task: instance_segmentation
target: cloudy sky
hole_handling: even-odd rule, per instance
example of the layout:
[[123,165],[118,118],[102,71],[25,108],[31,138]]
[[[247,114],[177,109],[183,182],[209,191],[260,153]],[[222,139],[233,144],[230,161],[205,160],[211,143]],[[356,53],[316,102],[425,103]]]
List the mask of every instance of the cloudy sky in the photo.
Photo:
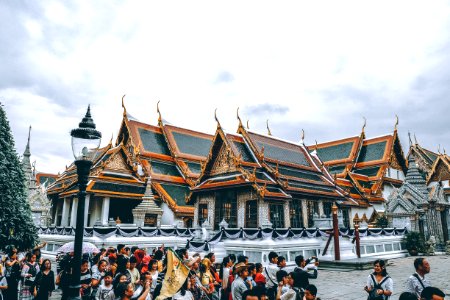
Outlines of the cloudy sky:
[[16,142],[16,150],[22,154],[27,140],[28,126],[32,126],[31,150],[39,171],[58,173],[72,161],[69,131],[77,126],[89,103],[98,129],[104,134],[103,144],[118,132],[122,116],[121,98],[124,93],[128,112],[141,121],[153,124],[157,123],[156,104],[159,99],[163,118],[175,125],[212,133],[215,129],[214,112],[215,107],[223,127],[232,132],[237,129],[236,108],[240,107],[241,117],[255,131],[266,132],[265,123],[269,118],[272,135],[299,142],[301,129],[305,130],[307,144],[352,136],[360,133],[364,115],[367,119],[367,136],[375,136],[392,132],[397,113],[400,119],[399,129],[405,152],[408,145],[407,131],[414,132],[422,145],[436,151],[439,144],[450,149],[449,113],[450,104],[450,4],[445,1],[222,1],[35,1],[5,0],[0,3],[0,99],[7,113]]

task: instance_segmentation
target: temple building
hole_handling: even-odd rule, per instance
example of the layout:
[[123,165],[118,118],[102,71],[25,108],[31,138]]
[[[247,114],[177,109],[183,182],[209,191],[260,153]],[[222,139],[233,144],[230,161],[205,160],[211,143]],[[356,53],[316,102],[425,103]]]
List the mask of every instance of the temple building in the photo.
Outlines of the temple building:
[[[120,224],[133,224],[137,226],[154,226],[175,225],[181,227],[192,227],[194,214],[194,207],[186,202],[192,186],[200,174],[201,163],[206,160],[213,136],[177,127],[164,123],[160,116],[157,127],[140,122],[127,113],[125,106],[122,102],[123,108],[123,117],[117,138],[113,146],[112,139],[108,145],[98,150],[90,174],[87,189],[85,220],[86,226],[102,226]],[[75,226],[78,187],[77,182],[76,168],[73,163],[61,175],[53,185],[49,187],[48,193],[53,203],[53,218],[55,226]]]
[[36,173],[35,162],[31,163],[30,156],[31,158],[30,145],[31,126],[30,125],[27,144],[23,154],[22,165],[26,179],[27,197],[32,212],[32,216],[35,226],[48,226],[51,222],[51,217],[50,213],[51,207],[51,202],[47,197],[46,189],[48,185],[55,181],[57,175],[45,173]]
[[[158,106],[158,125],[145,124],[132,117],[127,111],[122,100],[123,116],[116,140],[98,150],[90,173],[86,199],[85,222],[87,227],[115,225],[193,227],[202,225],[216,230],[221,226],[254,228],[261,227],[287,228],[320,227],[331,227],[331,207],[334,202],[338,204],[340,225],[351,228],[355,222],[373,223],[379,213],[384,213],[384,203],[394,187],[401,187],[407,168],[395,125],[394,133],[367,140],[363,129],[360,135],[354,137],[307,147],[302,143],[293,143],[272,136],[269,127],[267,134],[253,132],[243,126],[239,116],[237,133],[225,132],[217,119],[217,131],[212,135],[175,126],[163,120]],[[52,202],[52,224],[56,226],[75,226],[78,188],[76,170],[72,163],[49,187],[47,192]]]
[[325,167],[336,179],[336,183],[358,202],[360,208],[353,211],[357,212],[353,215],[353,222],[360,222],[364,224],[374,224],[378,215],[384,214],[385,208],[385,203],[395,187],[400,187],[404,180],[407,169],[407,165],[397,131],[398,120],[396,121],[393,133],[373,138],[366,138],[365,131],[365,123],[360,134],[356,136],[309,146],[310,151],[315,151]]
[[217,129],[207,159],[197,183],[193,188],[189,203],[194,203],[195,207],[194,224],[203,226],[205,222],[211,227],[217,230],[222,224],[234,228],[277,227],[275,228],[331,227],[331,207],[334,202],[338,203],[344,216],[345,226],[349,226],[349,209],[359,205],[344,191],[335,185],[332,177],[322,166],[317,156],[310,154],[304,145],[281,140],[272,136],[269,129],[268,135],[259,134],[246,129],[238,116],[239,124],[236,135],[225,132],[217,119]]

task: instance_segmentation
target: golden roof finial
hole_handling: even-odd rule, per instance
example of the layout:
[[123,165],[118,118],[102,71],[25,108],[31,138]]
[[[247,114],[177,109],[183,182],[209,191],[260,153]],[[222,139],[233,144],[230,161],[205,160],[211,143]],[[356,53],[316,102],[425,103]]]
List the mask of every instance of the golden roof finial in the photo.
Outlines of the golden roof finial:
[[247,120],[246,125],[247,125],[247,129],[251,129],[249,127],[249,120]]
[[302,129],[301,142],[303,145],[304,143],[305,133],[304,129]]
[[159,125],[162,121],[161,113],[159,107],[160,100],[158,100],[157,105],[158,120]]
[[315,141],[315,149],[317,152],[318,148],[318,143],[316,139]]
[[270,131],[269,125],[269,121],[267,118],[266,123],[266,125],[269,137],[270,136],[272,136],[271,129]]
[[220,129],[221,127],[221,126],[217,116],[217,109],[216,107],[214,114],[215,119],[217,123],[217,125]]
[[239,107],[237,107],[237,118],[239,122],[239,126],[242,127],[243,127],[242,122],[239,115]]
[[367,121],[365,117],[363,115],[364,123],[362,129],[362,133],[365,133],[366,121]]
[[396,120],[394,127],[394,131],[397,131],[397,129],[399,122],[399,118],[397,114],[395,114]]
[[124,98],[126,95],[125,93],[122,97],[122,103],[123,111],[123,115],[126,116],[127,112],[126,113],[126,108],[124,102]]

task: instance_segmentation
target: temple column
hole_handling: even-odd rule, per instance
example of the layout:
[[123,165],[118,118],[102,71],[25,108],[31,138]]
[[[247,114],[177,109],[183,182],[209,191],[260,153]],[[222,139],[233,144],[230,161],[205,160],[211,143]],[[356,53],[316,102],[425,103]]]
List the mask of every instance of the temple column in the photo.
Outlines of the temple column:
[[284,213],[284,227],[287,228],[291,227],[290,220],[290,214],[289,201],[286,200],[283,205]]
[[58,200],[57,198],[54,202],[54,213],[52,221],[52,225],[53,225],[57,226],[58,224],[57,225],[58,213],[58,207],[59,205]]
[[88,216],[89,208],[90,198],[90,194],[87,194],[85,198],[85,204],[84,221],[84,226],[87,227],[88,225]]
[[246,200],[250,198],[250,193],[244,192],[240,193],[238,193],[237,198],[237,226],[238,228],[243,227],[245,227],[245,206]]
[[[208,201],[207,199],[208,211],[208,221],[211,227],[214,228],[215,212],[215,195],[213,194],[207,197]],[[220,221],[222,220],[218,220],[218,224]],[[201,226],[202,226],[202,224],[198,224]]]
[[108,225],[109,217],[110,202],[110,198],[108,197],[104,197],[102,203],[101,221],[102,225],[104,226]]
[[61,224],[60,225],[64,227],[68,226],[69,213],[70,207],[70,198],[64,198],[62,214]]
[[320,219],[323,215],[324,217],[324,208],[323,201],[319,201],[318,204],[318,213]]
[[193,224],[195,228],[195,226],[199,226],[202,225],[197,223],[199,223],[198,220],[199,210],[198,212],[199,208],[199,198],[197,195],[196,198],[194,206],[194,217]]
[[261,199],[259,199],[258,202],[258,217],[259,215],[258,225],[262,228],[271,228],[272,226],[272,224],[269,219],[269,203]]
[[72,208],[70,222],[70,226],[75,228],[76,226],[77,211],[78,203],[78,198],[73,198],[72,201]]
[[301,207],[302,211],[303,223],[305,228],[308,228],[308,223],[309,225],[308,218],[308,213],[307,204],[306,200],[301,200]]

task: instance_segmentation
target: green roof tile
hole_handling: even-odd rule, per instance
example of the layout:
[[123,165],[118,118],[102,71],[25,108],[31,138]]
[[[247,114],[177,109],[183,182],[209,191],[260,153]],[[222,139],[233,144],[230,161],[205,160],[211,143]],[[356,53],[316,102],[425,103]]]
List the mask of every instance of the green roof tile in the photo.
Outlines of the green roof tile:
[[328,186],[321,186],[304,183],[301,183],[296,181],[288,180],[289,186],[290,186],[298,188],[301,188],[310,190],[315,191],[334,192],[334,187]]
[[141,128],[139,128],[138,131],[142,141],[142,144],[145,150],[150,152],[155,153],[166,155],[170,155],[170,152],[167,145],[165,140],[163,134],[155,132]]
[[176,185],[172,184],[160,183],[160,184],[163,188],[177,204],[177,205],[182,206],[188,206],[188,205],[185,200],[185,197],[189,195],[190,190],[188,186]]
[[307,160],[303,152],[299,151],[295,151],[279,147],[274,146],[266,143],[258,142],[257,143],[260,148],[264,147],[264,153],[265,157],[285,162],[292,163],[300,165],[311,166]]
[[379,160],[383,158],[385,152],[386,146],[387,141],[383,141],[381,142],[362,146],[358,159],[358,162],[365,162]]
[[345,159],[349,158],[354,142],[347,142],[349,143],[345,143],[317,149],[317,153],[320,159],[325,162],[334,160],[338,160]]
[[206,138],[202,138],[195,136],[185,134],[173,131],[172,133],[175,140],[179,149],[183,153],[206,157],[209,153],[212,141]]
[[255,162],[255,161],[249,150],[245,144],[246,143],[236,142],[238,141],[233,141],[233,143],[241,155],[242,156],[242,160],[246,162]]
[[158,174],[172,176],[181,177],[181,175],[176,167],[174,163],[165,163],[157,161],[151,161],[150,163],[152,167],[153,172],[157,173]]
[[345,169],[346,166],[344,165],[340,165],[338,166],[330,166],[328,169],[328,170],[330,173],[331,174],[338,174],[342,173]]
[[192,173],[200,174],[201,170],[201,164],[199,163],[190,162],[186,162],[186,163],[188,167]]
[[377,167],[373,167],[361,169],[356,169],[352,172],[359,174],[364,175],[371,177],[372,176],[376,176],[380,168],[378,165]]

